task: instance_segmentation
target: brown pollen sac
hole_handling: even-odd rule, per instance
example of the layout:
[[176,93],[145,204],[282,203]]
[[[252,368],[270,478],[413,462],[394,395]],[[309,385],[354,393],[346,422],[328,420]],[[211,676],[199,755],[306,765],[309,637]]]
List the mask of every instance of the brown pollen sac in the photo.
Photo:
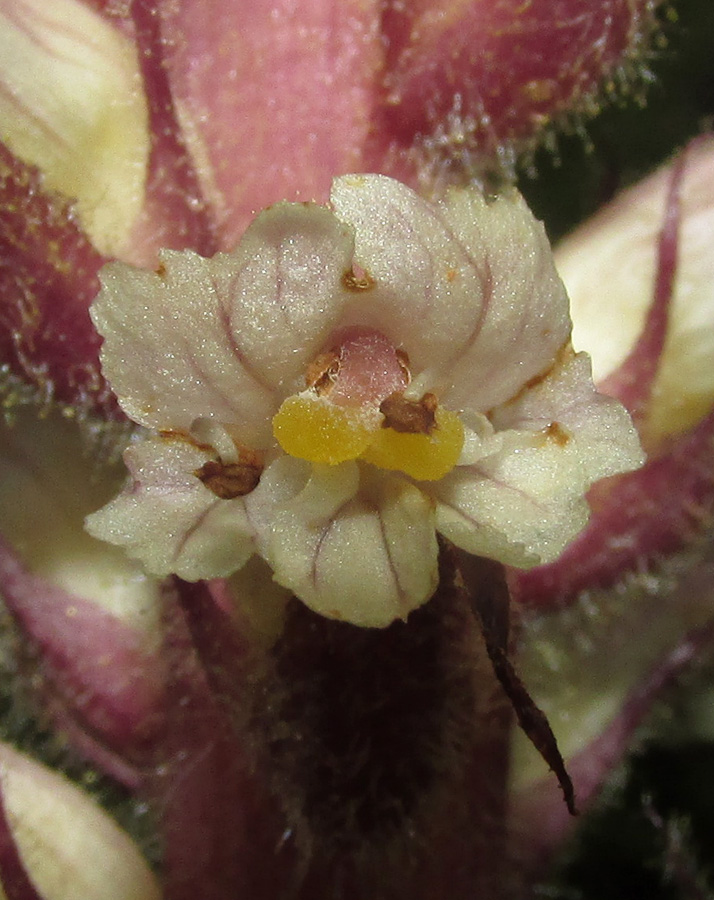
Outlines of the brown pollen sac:
[[309,365],[305,374],[305,381],[307,386],[315,389],[318,394],[322,394],[328,392],[332,386],[339,372],[341,356],[339,350],[333,349],[320,353]]
[[560,447],[564,447],[570,442],[570,436],[566,430],[557,422],[551,422],[543,429],[543,433],[546,438],[552,440]]
[[228,500],[249,494],[258,484],[262,471],[262,466],[253,461],[240,461],[236,463],[224,463],[219,460],[210,460],[194,472],[195,476],[220,499]]
[[424,434],[431,434],[436,427],[435,413],[438,405],[436,395],[427,392],[420,400],[409,400],[400,392],[395,392],[383,400],[379,408],[384,417],[382,427],[389,428],[401,433]]
[[365,270],[357,269],[354,268],[343,273],[342,281],[343,285],[347,290],[355,292],[362,292],[367,291],[374,287],[375,283],[375,279]]

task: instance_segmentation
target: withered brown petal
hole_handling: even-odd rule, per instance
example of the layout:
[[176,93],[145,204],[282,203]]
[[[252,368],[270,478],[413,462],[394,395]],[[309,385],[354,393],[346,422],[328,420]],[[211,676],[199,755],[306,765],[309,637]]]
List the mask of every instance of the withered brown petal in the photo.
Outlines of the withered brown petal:
[[241,462],[235,463],[224,463],[214,460],[209,460],[199,469],[195,473],[202,483],[219,498],[228,500],[248,494],[256,487],[260,479],[262,468],[253,464]]

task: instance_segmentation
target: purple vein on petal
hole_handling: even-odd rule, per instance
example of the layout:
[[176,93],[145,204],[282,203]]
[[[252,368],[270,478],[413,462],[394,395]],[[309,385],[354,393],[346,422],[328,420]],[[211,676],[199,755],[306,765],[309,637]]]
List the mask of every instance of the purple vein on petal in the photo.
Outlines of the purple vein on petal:
[[377,515],[379,522],[380,530],[384,546],[385,553],[389,567],[393,577],[401,607],[408,612],[411,611],[412,605],[406,591],[404,590],[400,581],[398,571],[393,559],[392,553],[390,549],[383,518],[378,508],[374,507],[373,512]]
[[347,506],[355,499],[351,497],[341,505],[335,512],[322,530],[316,544],[311,567],[311,582],[316,591],[317,590],[318,574],[318,563],[323,544],[339,517]]
[[208,517],[220,503],[225,502],[220,499],[217,499],[201,513],[186,531],[179,541],[176,549],[173,555],[174,562],[176,562],[184,550],[191,538],[202,525]]
[[35,128],[43,133],[44,139],[66,148],[68,147],[68,143],[65,137],[59,133],[43,118],[31,107],[25,103],[17,96],[17,92],[10,89],[4,83],[0,85],[0,96],[17,108],[20,108],[24,117],[31,120]]
[[545,505],[539,502],[526,490],[519,488],[508,482],[500,479],[482,468],[477,462],[472,465],[461,467],[461,471],[468,471],[473,472],[480,476],[483,480],[492,482],[505,491],[509,491],[514,494],[520,497],[533,507],[542,511],[546,509]]
[[[457,354],[462,356],[466,354],[473,346],[478,339],[482,331],[488,315],[493,297],[493,277],[492,268],[488,259],[484,259],[484,269],[481,273],[481,281],[483,288],[483,300],[476,320],[469,336],[460,348]],[[466,255],[471,259],[471,254]]]
[[[225,299],[216,282],[215,276],[211,275],[210,280],[216,299],[219,322],[227,343],[236,358],[249,377],[262,389],[271,395],[275,393],[273,389],[255,370],[247,358],[245,352],[237,342],[235,332],[231,325],[229,312],[226,306]],[[231,287],[238,279],[242,273],[242,268],[234,277],[231,282]]]

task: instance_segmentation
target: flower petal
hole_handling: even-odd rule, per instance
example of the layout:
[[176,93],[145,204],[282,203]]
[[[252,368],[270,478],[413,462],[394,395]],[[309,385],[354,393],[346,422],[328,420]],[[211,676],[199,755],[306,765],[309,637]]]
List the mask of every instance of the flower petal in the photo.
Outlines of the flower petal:
[[495,410],[490,419],[497,429],[526,429],[543,434],[556,443],[576,443],[583,477],[588,484],[606,477],[635,469],[643,463],[644,457],[636,430],[627,411],[618,401],[597,392],[592,381],[590,357],[585,353],[573,354],[569,352],[543,379],[517,397],[514,401]]
[[587,522],[588,508],[584,498],[583,481],[571,452],[565,452],[552,443],[520,441],[514,436],[513,441],[504,441],[503,450],[469,466],[458,467],[432,490],[437,501],[436,520],[437,528],[443,535],[468,552],[522,568],[528,568],[556,557]]
[[475,305],[472,297],[462,295],[463,316],[470,324],[468,339],[457,346],[450,374],[450,385],[441,398],[449,408],[486,411],[515,395],[528,380],[548,370],[569,337],[571,326],[567,294],[555,268],[549,243],[542,224],[535,219],[520,194],[513,190],[489,202],[475,190],[450,190],[444,201],[444,218],[472,257],[479,260],[485,280],[482,305]]
[[210,262],[191,252],[163,251],[160,255],[164,269],[161,274],[135,269],[121,263],[111,263],[102,270],[103,288],[91,309],[92,319],[105,340],[102,352],[102,368],[125,411],[135,422],[158,428],[188,431],[196,417],[211,416],[225,422],[241,422],[244,429],[243,440],[253,447],[269,439],[269,416],[273,403],[269,387],[256,379],[242,361],[226,323],[226,315],[211,279]]
[[302,389],[305,370],[341,319],[342,309],[352,297],[342,284],[344,274],[351,270],[354,245],[353,230],[340,222],[330,210],[314,204],[279,203],[262,212],[249,227],[235,251],[229,254],[219,254],[211,260],[211,273],[218,297],[223,306],[236,349],[261,381],[273,388],[294,390],[297,378]]
[[526,380],[548,369],[570,333],[567,296],[553,265],[551,252],[544,230],[515,191],[488,203],[477,188],[453,190],[440,205],[429,203],[400,183],[381,176],[347,176],[335,180],[331,200],[339,218],[355,226],[355,259],[376,280],[373,289],[360,295],[348,315],[350,320],[382,330],[408,352],[416,390],[440,389],[442,401],[452,409],[484,411],[514,395]]
[[525,568],[555,559],[585,525],[589,514],[585,493],[595,480],[633,468],[643,460],[637,436],[626,410],[615,401],[597,394],[591,385],[589,359],[584,354],[570,357],[537,385],[493,415],[493,423],[499,431],[484,442],[484,455],[469,465],[459,467],[432,490],[438,501],[437,528],[448,538],[467,551]]
[[408,350],[412,372],[438,368],[453,356],[454,346],[464,342],[472,329],[470,312],[479,310],[483,289],[479,262],[471,258],[441,218],[439,209],[399,182],[380,175],[352,175],[334,179],[330,202],[339,218],[355,228],[355,259],[375,281],[371,289],[358,293],[348,315],[350,323],[367,325],[385,333],[395,345]]
[[[45,579],[55,588],[70,596],[82,598],[139,632],[153,645],[159,624],[160,610],[159,585],[120,550],[91,538],[84,530],[84,517],[92,510],[109,501],[121,485],[124,474],[120,459],[113,458],[125,444],[127,436],[104,430],[103,443],[89,441],[75,419],[70,419],[55,410],[45,415],[30,406],[14,411],[12,424],[0,422],[0,529],[2,535],[20,556],[30,575]],[[38,615],[42,604],[37,600],[32,611]],[[53,636],[60,636],[53,627]]]
[[340,287],[342,274],[351,266],[352,236],[329,211],[321,207],[281,204],[259,215],[234,252],[205,259],[191,252],[163,251],[161,271],[152,273],[113,263],[102,270],[103,289],[92,307],[92,316],[105,341],[102,355],[103,369],[127,414],[142,425],[187,431],[196,417],[210,417],[236,425],[241,439],[252,448],[272,444],[270,419],[279,403],[273,391],[284,382],[296,380],[340,318],[340,303],[349,297]]
[[180,438],[168,439],[148,439],[128,449],[124,458],[133,480],[116,499],[86,519],[86,527],[90,534],[102,540],[125,547],[128,553],[141,561],[149,572],[161,576],[175,574],[189,581],[226,576],[240,568],[253,553],[252,534],[242,498],[222,501],[192,474],[211,457],[207,452]]
[[[437,549],[431,503],[416,487],[394,476],[384,478],[352,462],[333,467],[308,466],[300,461],[282,458],[267,469],[254,498],[258,503],[260,491],[272,492],[269,533],[263,535],[264,553],[279,583],[291,589],[303,602],[320,614],[366,627],[385,627],[396,619],[402,619],[430,598],[437,585]],[[287,483],[291,484],[290,496],[285,497]]]

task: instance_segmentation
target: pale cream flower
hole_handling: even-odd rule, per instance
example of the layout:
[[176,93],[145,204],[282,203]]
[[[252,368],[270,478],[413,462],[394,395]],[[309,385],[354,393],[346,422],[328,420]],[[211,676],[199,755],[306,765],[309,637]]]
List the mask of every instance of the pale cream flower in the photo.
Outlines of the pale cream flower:
[[568,301],[543,230],[515,190],[488,203],[476,189],[454,190],[434,205],[386,176],[366,175],[335,179],[329,209],[312,204],[279,204],[259,214],[233,252],[204,259],[191,252],[163,252],[161,270],[155,274],[117,263],[107,265],[92,317],[105,339],[102,366],[128,416],[154,433],[125,452],[132,480],[120,497],[87,519],[91,534],[125,547],[156,575],[173,573],[190,580],[230,575],[256,551],[272,566],[275,579],[320,613],[364,626],[384,626],[427,601],[437,585],[437,531],[469,552],[525,568],[555,559],[589,517],[584,494],[593,481],[634,467],[642,461],[637,437],[624,407],[594,392],[588,357],[571,351]]

